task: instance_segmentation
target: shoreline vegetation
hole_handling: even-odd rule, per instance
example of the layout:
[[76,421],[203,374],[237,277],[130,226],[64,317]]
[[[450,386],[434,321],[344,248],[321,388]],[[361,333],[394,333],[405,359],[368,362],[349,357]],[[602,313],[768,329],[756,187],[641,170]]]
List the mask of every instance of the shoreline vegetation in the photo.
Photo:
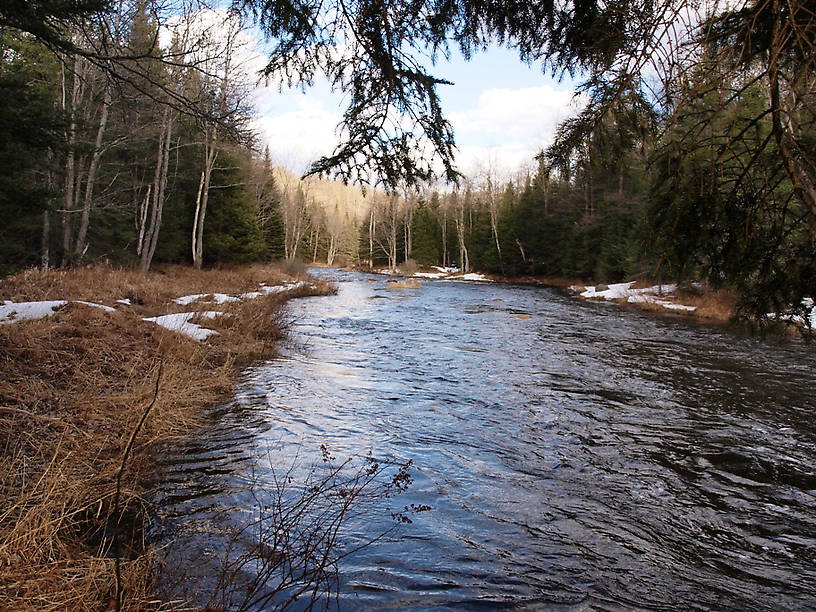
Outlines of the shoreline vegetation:
[[[0,280],[0,294],[4,306],[49,300],[61,303],[47,318],[0,324],[0,444],[0,484],[5,501],[0,520],[0,610],[143,609],[160,605],[153,597],[151,582],[158,558],[143,539],[142,527],[147,505],[143,499],[145,478],[151,469],[151,450],[159,443],[182,437],[204,419],[204,409],[232,390],[241,364],[275,355],[276,342],[284,337],[286,323],[281,304],[294,297],[330,294],[335,290],[327,283],[310,278],[296,268],[257,265],[203,271],[168,265],[148,274],[102,266],[43,272],[30,270]],[[198,323],[216,333],[200,342],[145,319],[183,313],[185,323]],[[197,317],[189,312],[218,312],[218,316]]]
[[[154,446],[185,436],[204,421],[205,408],[232,391],[241,365],[273,356],[287,326],[281,305],[290,298],[333,293],[333,286],[305,275],[302,263],[200,270],[181,266],[163,266],[147,274],[103,265],[49,271],[27,270],[0,280],[0,361],[4,375],[0,381],[0,484],[6,504],[0,517],[0,610],[140,609],[160,606],[152,587],[159,558],[145,541],[142,527],[148,508],[143,496]],[[421,268],[411,264],[396,270],[356,268],[363,271],[403,278],[387,283],[392,289],[420,289],[425,281],[456,280],[549,286],[583,299],[606,299],[639,309],[721,325],[734,319],[736,295],[695,286],[686,290],[643,282],[591,286],[571,279],[536,276],[509,277],[460,273],[456,268]],[[24,320],[27,307],[48,301],[48,317]],[[678,303],[687,308],[666,307]]]
[[[457,268],[432,267],[428,268],[410,265],[393,270],[362,267],[354,268],[364,272],[408,279],[415,281],[430,280],[445,280],[530,285],[554,288],[566,294],[585,300],[611,301],[624,306],[664,316],[677,317],[708,324],[727,325],[734,323],[736,316],[737,295],[732,291],[712,289],[698,283],[682,287],[674,283],[657,283],[639,279],[624,283],[607,284],[591,284],[583,280],[548,276],[505,276],[494,274],[470,273],[464,274]],[[392,281],[393,288],[418,289],[417,282]]]

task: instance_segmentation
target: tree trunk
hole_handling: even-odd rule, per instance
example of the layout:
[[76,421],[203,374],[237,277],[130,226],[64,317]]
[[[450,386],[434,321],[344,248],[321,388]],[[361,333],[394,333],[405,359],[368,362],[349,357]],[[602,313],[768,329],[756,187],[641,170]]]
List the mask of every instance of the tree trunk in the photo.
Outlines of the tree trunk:
[[397,259],[398,255],[397,250],[397,203],[395,199],[391,203],[391,225],[389,234],[390,238],[389,251],[389,269],[395,270],[397,266]]
[[413,206],[408,204],[407,197],[406,200],[406,215],[404,229],[405,227],[404,236],[404,260],[407,262],[412,257],[412,230],[413,210]]
[[500,269],[503,275],[504,273],[503,262],[501,248],[498,231],[498,207],[496,204],[493,194],[490,194],[490,216],[491,230],[493,234],[499,260]]
[[[197,229],[201,203],[201,197],[205,178],[205,174],[202,170],[199,185],[196,197],[196,202],[191,239],[191,249],[194,266],[197,258]],[[195,267],[200,268],[200,265]]]
[[333,265],[337,250],[337,239],[335,235],[331,234],[330,233],[329,238],[327,254],[327,265]]
[[137,256],[141,257],[143,250],[144,243],[147,226],[147,220],[150,207],[150,201],[152,184],[148,184],[146,193],[143,204],[136,206],[137,224],[137,228],[138,232],[136,250]]
[[447,211],[445,210],[442,215],[442,219],[440,224],[441,228],[442,244],[442,257],[443,255],[442,264],[443,267],[448,267],[447,244]]
[[77,236],[74,254],[78,258],[82,257],[87,248],[86,241],[94,190],[96,173],[103,153],[102,145],[108,119],[111,96],[110,85],[106,83],[98,128],[87,176],[80,225]]
[[49,246],[50,238],[50,211],[47,209],[43,211],[43,218],[41,240],[41,269],[44,271],[48,270],[50,266],[50,250]]
[[151,204],[150,225],[145,235],[146,242],[143,246],[140,265],[141,270],[144,274],[149,271],[158,241],[161,223],[165,191],[168,174],[170,143],[172,136],[173,118],[172,109],[165,108],[161,134],[159,140],[156,167],[154,175],[153,196]]
[[79,183],[77,179],[76,164],[77,106],[78,108],[82,95],[82,58],[76,54],[74,61],[70,102],[70,108],[65,95],[65,67],[63,63],[62,82],[63,91],[62,102],[62,110],[68,117],[68,126],[66,136],[66,144],[67,150],[65,164],[64,189],[63,196],[64,196],[62,216],[62,246],[63,250],[61,266],[65,266],[69,262],[71,251],[73,221],[72,216],[76,208],[77,194]]
[[369,245],[368,260],[369,268],[373,268],[373,259],[374,237],[376,227],[375,216],[375,205],[372,200],[370,211],[369,228]]
[[194,220],[194,227],[192,239],[193,259],[193,263],[197,270],[201,268],[203,261],[203,231],[208,202],[208,198],[211,181],[212,171],[214,168],[217,157],[217,150],[215,143],[214,135],[209,132],[205,142],[204,159],[204,165],[196,208],[196,216]]
[[466,221],[465,217],[464,204],[458,201],[456,203],[456,211],[455,221],[460,257],[460,266],[463,272],[465,273],[469,272],[469,262],[468,253],[465,240],[466,232]]

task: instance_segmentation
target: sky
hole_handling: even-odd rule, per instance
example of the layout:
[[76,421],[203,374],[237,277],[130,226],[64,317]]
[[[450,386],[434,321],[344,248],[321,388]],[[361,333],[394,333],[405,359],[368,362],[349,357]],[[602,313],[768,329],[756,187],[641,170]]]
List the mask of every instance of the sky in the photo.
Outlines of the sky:
[[[440,61],[430,72],[436,76],[452,81],[454,85],[438,87],[445,115],[453,125],[458,150],[456,163],[461,171],[471,176],[487,168],[500,175],[512,175],[521,168],[534,168],[534,156],[551,142],[557,123],[578,111],[578,101],[574,96],[574,82],[567,78],[561,82],[545,74],[537,67],[529,67],[520,61],[513,51],[494,47],[487,52],[475,55],[469,63],[456,54],[450,62]],[[255,94],[256,115],[255,124],[263,145],[268,144],[273,162],[296,172],[303,172],[313,160],[332,151],[336,142],[335,129],[342,114],[342,94],[332,92],[326,83],[319,83],[305,92],[298,90],[279,91],[277,86],[257,88]]]

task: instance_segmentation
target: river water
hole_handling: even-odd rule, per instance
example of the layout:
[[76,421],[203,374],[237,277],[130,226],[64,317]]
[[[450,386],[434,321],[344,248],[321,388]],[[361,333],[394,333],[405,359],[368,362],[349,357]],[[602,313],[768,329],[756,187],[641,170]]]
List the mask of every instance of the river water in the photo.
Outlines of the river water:
[[[210,559],[195,582],[173,587],[176,597],[207,590],[225,546],[223,536],[256,512],[259,487],[248,493],[247,483],[263,480],[265,464],[279,471],[288,465],[293,486],[321,461],[321,445],[339,458],[367,456],[412,462],[409,490],[350,513],[338,534],[337,551],[348,551],[394,526],[391,510],[413,504],[424,509],[377,541],[341,559],[332,599],[303,595],[294,606],[325,605],[341,609],[792,609],[816,609],[816,350],[800,342],[777,343],[739,337],[729,331],[638,313],[611,304],[582,302],[546,288],[427,280],[421,290],[387,290],[385,278],[319,269],[338,284],[338,295],[290,301],[291,336],[297,340],[277,359],[248,368],[232,402],[215,410],[213,423],[192,440],[165,450],[165,483],[157,490],[157,540],[164,543],[169,566],[189,566],[192,559]],[[256,608],[273,608],[284,600],[274,598]]]

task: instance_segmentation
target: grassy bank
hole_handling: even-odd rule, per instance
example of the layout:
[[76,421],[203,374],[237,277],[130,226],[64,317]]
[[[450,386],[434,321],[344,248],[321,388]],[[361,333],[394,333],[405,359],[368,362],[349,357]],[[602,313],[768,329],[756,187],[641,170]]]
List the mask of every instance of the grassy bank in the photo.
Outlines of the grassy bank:
[[[635,309],[673,317],[681,317],[706,323],[727,324],[734,321],[737,310],[737,297],[735,293],[725,290],[716,290],[698,285],[695,287],[681,288],[662,298],[663,304],[647,301],[636,301],[625,298],[610,300]],[[408,277],[417,276],[428,278],[428,274],[435,274],[437,279],[458,280],[481,280],[498,283],[532,285],[555,288],[571,295],[578,296],[584,288],[592,286],[603,288],[608,286],[584,281],[580,279],[546,276],[504,276],[496,274],[471,274],[470,276],[482,278],[463,278],[459,271],[440,273],[441,268],[427,268],[419,269],[415,264],[392,271],[359,267],[361,271],[377,274],[385,274]],[[658,281],[639,280],[631,284],[632,289],[641,289],[658,285]],[[672,308],[671,304],[681,305],[681,308]]]
[[28,271],[0,281],[0,300],[19,302],[43,300],[83,300],[116,308],[114,312],[72,302],[43,319],[0,325],[0,484],[4,501],[0,522],[0,610],[145,609],[151,602],[152,553],[140,539],[143,477],[151,470],[150,449],[156,444],[183,435],[202,420],[203,409],[233,388],[240,363],[273,355],[283,331],[282,303],[290,297],[330,293],[330,286],[318,282],[300,286],[292,291],[222,304],[216,308],[226,313],[206,323],[219,333],[202,343],[144,320],[148,317],[191,310],[214,310],[211,304],[180,306],[171,300],[184,295],[219,293],[238,294],[296,279],[283,270],[265,267],[202,271],[179,267],[167,267],[147,275],[103,266],[65,271]]

